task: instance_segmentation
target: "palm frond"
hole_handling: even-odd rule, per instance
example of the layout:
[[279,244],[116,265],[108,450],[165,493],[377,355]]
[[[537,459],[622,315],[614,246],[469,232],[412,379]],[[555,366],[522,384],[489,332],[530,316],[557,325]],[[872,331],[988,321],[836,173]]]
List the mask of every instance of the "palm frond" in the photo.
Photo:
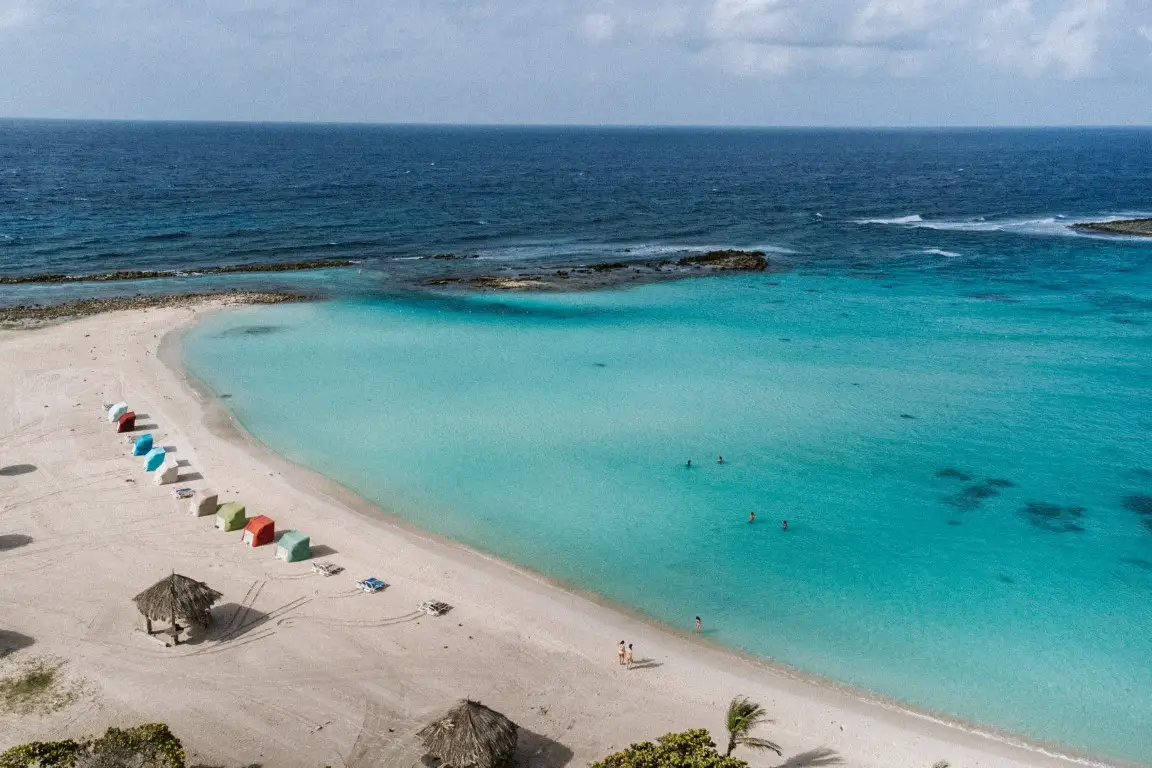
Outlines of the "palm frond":
[[738,745],[758,750],[770,750],[774,752],[778,755],[782,755],[782,748],[775,743],[767,740],[754,737],[746,737],[737,738]]

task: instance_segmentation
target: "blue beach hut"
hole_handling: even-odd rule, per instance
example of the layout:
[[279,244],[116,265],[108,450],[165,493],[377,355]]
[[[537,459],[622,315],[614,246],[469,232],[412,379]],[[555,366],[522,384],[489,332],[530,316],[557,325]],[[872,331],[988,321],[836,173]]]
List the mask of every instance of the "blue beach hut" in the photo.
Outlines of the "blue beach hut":
[[133,456],[143,456],[148,453],[153,449],[153,436],[150,434],[146,434],[137,438],[134,443],[133,452]]
[[166,451],[161,447],[154,447],[145,456],[145,469],[148,473],[154,471],[164,463]]

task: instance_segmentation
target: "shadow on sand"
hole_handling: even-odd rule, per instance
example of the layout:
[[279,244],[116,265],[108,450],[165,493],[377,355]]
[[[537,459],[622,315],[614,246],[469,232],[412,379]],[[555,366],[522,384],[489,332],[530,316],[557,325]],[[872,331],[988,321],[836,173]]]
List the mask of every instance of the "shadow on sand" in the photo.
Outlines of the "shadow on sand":
[[546,736],[521,727],[518,731],[518,745],[516,755],[516,763],[519,768],[564,768],[574,757],[573,751],[565,745]]
[[835,750],[824,747],[820,747],[794,755],[774,768],[815,768],[822,766],[842,765],[844,761]]
[[34,540],[30,536],[19,534],[8,534],[4,535],[0,535],[0,552],[15,549],[29,544]]
[[29,647],[35,643],[35,639],[17,632],[5,630],[0,630],[0,660],[12,653]]
[[36,471],[37,467],[35,465],[27,464],[17,464],[0,468],[0,476],[11,477],[30,473]]

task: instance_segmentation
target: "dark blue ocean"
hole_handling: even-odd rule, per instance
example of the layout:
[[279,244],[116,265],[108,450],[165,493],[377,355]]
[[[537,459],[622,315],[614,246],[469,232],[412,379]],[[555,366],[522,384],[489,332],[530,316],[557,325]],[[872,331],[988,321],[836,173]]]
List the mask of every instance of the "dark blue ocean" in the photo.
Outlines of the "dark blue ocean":
[[[908,704],[1066,749],[1152,763],[1152,241],[1075,232],[1070,223],[1152,215],[1152,130],[968,130],[846,131],[370,127],[0,122],[0,274],[164,269],[341,257],[362,261],[356,269],[93,284],[0,286],[0,302],[44,301],[80,294],[280,285],[319,291],[332,301],[240,309],[211,316],[186,338],[185,361],[256,437],[413,522],[686,629],[702,614],[716,641]],[[432,296],[408,291],[414,269],[453,270],[456,262],[423,259],[441,253],[476,256],[469,265],[619,260],[719,247],[762,248],[781,270],[582,294]]]

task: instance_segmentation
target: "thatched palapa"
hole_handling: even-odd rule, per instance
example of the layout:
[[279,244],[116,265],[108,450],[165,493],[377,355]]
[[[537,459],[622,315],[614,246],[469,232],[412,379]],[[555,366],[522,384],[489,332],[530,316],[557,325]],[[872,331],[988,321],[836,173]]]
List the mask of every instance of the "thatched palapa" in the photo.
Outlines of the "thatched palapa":
[[204,627],[210,622],[211,608],[223,595],[203,583],[174,573],[132,598],[146,621],[148,634],[152,634],[152,620],[171,622],[174,643],[179,644],[179,619],[183,619]]
[[444,768],[497,768],[510,762],[516,751],[518,736],[518,726],[503,715],[477,702],[462,698],[457,706],[418,732],[428,754],[440,760]]

